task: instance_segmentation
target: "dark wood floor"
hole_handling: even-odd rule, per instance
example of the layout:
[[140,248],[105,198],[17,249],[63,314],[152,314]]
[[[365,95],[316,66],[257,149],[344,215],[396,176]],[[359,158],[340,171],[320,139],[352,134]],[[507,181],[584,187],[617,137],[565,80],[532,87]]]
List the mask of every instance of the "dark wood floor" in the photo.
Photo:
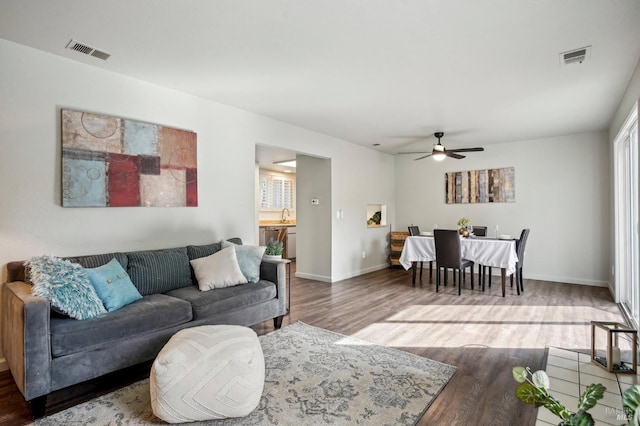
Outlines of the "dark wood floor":
[[[420,421],[420,425],[534,425],[536,409],[518,401],[513,394],[516,385],[511,375],[512,366],[519,365],[542,369],[546,346],[554,346],[588,352],[590,344],[590,320],[623,321],[622,315],[606,289],[584,286],[525,280],[523,295],[517,296],[514,289],[507,288],[507,297],[502,298],[498,279],[494,279],[492,288],[482,292],[465,288],[460,298],[451,284],[436,293],[426,274],[423,286],[412,287],[411,272],[392,268],[331,284],[310,280],[294,278],[295,264],[292,271],[291,312],[285,319],[283,326],[299,321],[387,346],[393,347],[456,366],[457,372]],[[53,395],[47,410],[48,415],[78,401],[88,399],[148,375],[148,365],[117,374]],[[8,372],[1,372],[0,377],[0,425],[23,425],[31,422],[27,406]],[[272,321],[253,326],[260,335],[272,331]]]

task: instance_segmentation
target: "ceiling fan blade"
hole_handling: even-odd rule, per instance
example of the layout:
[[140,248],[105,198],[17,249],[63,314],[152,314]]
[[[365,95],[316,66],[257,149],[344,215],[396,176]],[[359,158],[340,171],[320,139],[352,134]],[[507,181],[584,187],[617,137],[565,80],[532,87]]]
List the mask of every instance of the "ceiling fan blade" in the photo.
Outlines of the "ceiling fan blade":
[[426,155],[415,159],[414,161],[420,160],[431,156],[433,154],[431,153],[430,153]]
[[454,152],[447,150],[446,152],[445,150],[445,155],[452,158],[457,159],[462,159],[466,157],[463,155],[458,154]]
[[447,150],[450,152],[477,152],[484,151],[484,148],[482,147],[476,147],[474,148],[467,148],[455,149]]
[[419,152],[414,151],[412,152],[398,152],[398,154],[425,154],[430,153],[427,151],[417,151]]

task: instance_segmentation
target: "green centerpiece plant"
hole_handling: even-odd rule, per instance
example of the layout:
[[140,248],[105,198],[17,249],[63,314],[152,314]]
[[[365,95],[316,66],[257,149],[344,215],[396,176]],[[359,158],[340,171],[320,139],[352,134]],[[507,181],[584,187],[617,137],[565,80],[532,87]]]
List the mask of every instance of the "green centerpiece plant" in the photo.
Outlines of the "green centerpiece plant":
[[469,232],[467,228],[470,223],[470,219],[466,217],[461,217],[457,222],[457,224],[459,228],[459,232],[463,237],[467,237],[469,234]]
[[470,223],[470,219],[466,217],[462,217],[457,221],[457,225],[460,227],[465,227],[469,225]]

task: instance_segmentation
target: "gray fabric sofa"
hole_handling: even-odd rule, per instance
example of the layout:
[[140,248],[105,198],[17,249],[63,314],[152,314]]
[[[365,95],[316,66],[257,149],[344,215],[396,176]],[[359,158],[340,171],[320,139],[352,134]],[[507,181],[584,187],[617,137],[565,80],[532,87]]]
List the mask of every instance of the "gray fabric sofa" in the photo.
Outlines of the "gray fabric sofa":
[[[260,266],[260,278],[258,282],[200,292],[190,265],[190,260],[207,256],[221,249],[220,242],[208,245],[190,246],[167,249],[93,255],[66,258],[87,268],[94,268],[105,264],[114,258],[118,260],[142,295],[142,299],[100,317],[84,320],[77,320],[55,313],[46,299],[32,295],[31,285],[26,282],[24,262],[10,262],[7,266],[7,280],[1,294],[2,340],[5,356],[14,379],[36,418],[44,415],[47,394],[131,366],[153,360],[172,335],[183,328],[213,324],[228,324],[248,326],[273,319],[275,328],[280,328],[286,309],[286,279],[284,263],[263,261]],[[228,240],[241,245],[238,238]]]

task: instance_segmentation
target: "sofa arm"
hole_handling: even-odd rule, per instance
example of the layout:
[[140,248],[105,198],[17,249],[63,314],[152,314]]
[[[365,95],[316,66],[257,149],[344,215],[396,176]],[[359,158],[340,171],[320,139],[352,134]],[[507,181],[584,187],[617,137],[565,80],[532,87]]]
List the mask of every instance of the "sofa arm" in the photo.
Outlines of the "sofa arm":
[[15,381],[19,389],[27,401],[50,393],[51,389],[50,311],[50,304],[46,299],[32,295],[30,284],[20,281],[16,281],[3,284],[1,299],[2,321],[2,345],[5,357]]
[[260,277],[261,279],[270,281],[275,283],[277,288],[278,308],[280,315],[285,315],[287,312],[287,299],[288,295],[287,288],[287,275],[286,267],[287,261],[279,260],[262,260],[260,267]]

